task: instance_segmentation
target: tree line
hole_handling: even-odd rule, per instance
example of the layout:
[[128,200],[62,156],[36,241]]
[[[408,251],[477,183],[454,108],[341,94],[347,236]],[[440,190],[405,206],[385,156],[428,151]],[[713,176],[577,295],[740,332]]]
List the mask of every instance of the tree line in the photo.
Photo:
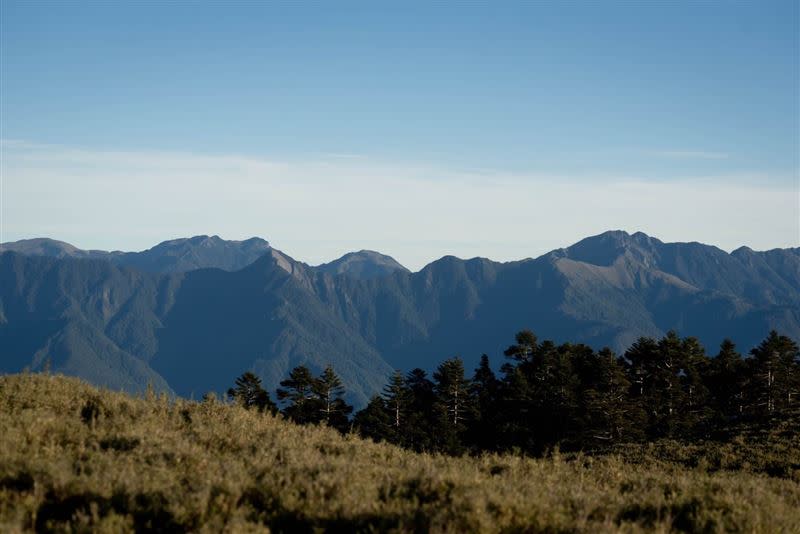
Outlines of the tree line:
[[[284,416],[300,424],[326,424],[343,432],[354,431],[367,438],[389,442],[415,450],[459,454],[467,452],[519,450],[536,455],[557,445],[563,449],[590,449],[625,442],[636,442],[668,438],[687,440],[723,438],[742,425],[771,425],[800,411],[800,353],[796,342],[773,331],[744,358],[729,339],[723,342],[715,357],[709,357],[697,339],[670,332],[660,339],[640,338],[620,357],[608,348],[597,351],[584,344],[542,342],[529,330],[518,332],[514,342],[505,352],[506,360],[496,375],[486,354],[469,377],[460,357],[443,361],[431,376],[419,367],[407,373],[394,372],[381,392],[351,418],[353,408],[345,402],[343,384],[330,366],[317,377],[305,366],[295,367],[276,393]],[[277,413],[279,409],[253,373],[245,373],[227,394],[245,406]]]

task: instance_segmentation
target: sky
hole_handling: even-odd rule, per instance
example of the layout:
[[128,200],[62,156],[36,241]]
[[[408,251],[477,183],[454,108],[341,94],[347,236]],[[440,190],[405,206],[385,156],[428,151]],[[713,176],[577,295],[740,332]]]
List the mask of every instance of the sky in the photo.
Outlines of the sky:
[[84,248],[142,250],[169,238],[205,234],[236,240],[258,235],[297,259],[315,264],[364,247],[389,254],[414,270],[446,254],[506,261],[535,256],[609,229],[640,230],[666,241],[700,241],[731,250],[745,244],[755,249],[800,246],[800,6],[796,1],[711,2],[273,3],[237,2],[47,2],[4,0],[0,4],[0,173],[0,242],[46,235]]

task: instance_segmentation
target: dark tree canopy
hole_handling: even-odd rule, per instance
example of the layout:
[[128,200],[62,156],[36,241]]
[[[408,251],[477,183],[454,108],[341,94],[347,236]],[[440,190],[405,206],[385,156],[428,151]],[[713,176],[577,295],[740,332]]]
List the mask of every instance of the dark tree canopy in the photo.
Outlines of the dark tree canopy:
[[345,390],[341,380],[331,366],[326,367],[319,377],[314,377],[309,369],[304,366],[297,366],[290,373],[289,378],[280,383],[281,387],[277,391],[277,398],[285,403],[283,414],[294,421],[301,424],[318,423],[326,424],[344,432],[349,428],[349,415],[354,409],[344,401]]
[[248,409],[255,408],[261,411],[268,411],[272,413],[277,413],[277,407],[270,397],[268,392],[262,386],[261,379],[253,373],[248,371],[235,380],[235,387],[229,389],[227,393],[229,397]]
[[[762,428],[792,417],[800,421],[800,352],[796,342],[773,331],[744,359],[731,341],[723,341],[715,357],[709,357],[696,338],[682,338],[672,330],[659,339],[640,338],[620,357],[607,348],[597,351],[585,345],[542,341],[527,329],[516,334],[514,343],[505,352],[506,360],[497,375],[485,353],[471,376],[467,377],[461,358],[450,358],[440,363],[431,377],[419,367],[405,374],[397,370],[387,377],[386,387],[349,421],[352,408],[344,401],[345,389],[330,365],[316,377],[306,366],[295,367],[277,391],[285,416],[299,423],[324,424],[346,432],[352,428],[363,436],[417,450],[453,454],[516,450],[538,455],[557,446],[566,450],[598,449],[618,444],[667,438],[687,441],[725,438],[740,428]],[[228,393],[244,406],[273,411],[274,407],[255,374],[245,373]]]

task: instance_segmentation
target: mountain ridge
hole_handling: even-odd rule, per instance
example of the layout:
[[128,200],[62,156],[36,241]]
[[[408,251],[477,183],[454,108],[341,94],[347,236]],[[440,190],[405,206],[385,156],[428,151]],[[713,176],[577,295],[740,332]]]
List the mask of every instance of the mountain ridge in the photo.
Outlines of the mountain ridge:
[[[10,252],[0,253],[0,346],[4,355],[0,370],[11,373],[26,366],[39,369],[48,358],[58,368],[115,387],[140,391],[148,382],[185,396],[200,396],[208,390],[224,391],[241,371],[254,370],[273,389],[294,365],[305,364],[317,372],[330,363],[341,374],[357,406],[379,390],[391,369],[432,368],[443,358],[460,355],[469,369],[483,352],[499,356],[516,331],[529,327],[543,338],[612,347],[620,353],[639,336],[659,336],[671,329],[699,337],[710,352],[727,335],[747,350],[772,328],[800,340],[800,256],[792,249],[730,253],[701,243],[666,243],[645,234],[618,231],[599,234],[532,259],[506,262],[445,256],[416,272],[396,268],[378,276],[309,266],[258,240],[253,245],[266,252],[237,271],[212,266],[180,271],[180,265],[231,262],[230,255],[196,253],[196,247],[219,248],[221,239],[207,236],[170,241],[151,249],[148,266],[164,266],[161,272],[102,258],[48,257]],[[160,251],[167,259],[152,257]]]
[[[462,261],[481,259],[500,264],[516,263],[535,260],[545,256],[557,254],[598,239],[614,239],[627,245],[644,242],[670,247],[687,247],[698,246],[715,250],[719,253],[728,256],[740,257],[751,253],[756,255],[785,254],[800,255],[800,247],[773,248],[765,250],[755,250],[745,244],[729,252],[715,246],[696,241],[664,242],[639,230],[631,234],[624,230],[608,230],[601,233],[584,238],[568,247],[555,249],[535,257],[526,257],[513,260],[499,261],[480,256],[465,258],[453,255],[446,255],[425,265],[417,271],[411,271],[390,256],[377,251],[366,249],[348,252],[333,260],[309,267],[332,273],[332,267],[351,257],[362,258],[371,257],[389,261],[394,265],[395,269],[410,272],[420,272],[433,263],[446,258],[452,258]],[[152,247],[138,252],[117,250],[111,251],[92,249],[82,249],[67,242],[45,237],[24,239],[16,241],[0,243],[0,252],[13,251],[28,255],[38,255],[54,257],[76,257],[109,258],[144,254],[153,251],[187,243],[212,242],[233,246],[254,243],[262,244],[265,253],[269,250],[275,250],[266,239],[255,237],[242,240],[227,240],[215,235],[197,235],[192,237],[176,238],[160,242]],[[216,267],[213,265],[202,265],[194,268]],[[218,267],[227,270],[236,270],[230,268]],[[307,264],[298,260],[292,260],[300,263]]]

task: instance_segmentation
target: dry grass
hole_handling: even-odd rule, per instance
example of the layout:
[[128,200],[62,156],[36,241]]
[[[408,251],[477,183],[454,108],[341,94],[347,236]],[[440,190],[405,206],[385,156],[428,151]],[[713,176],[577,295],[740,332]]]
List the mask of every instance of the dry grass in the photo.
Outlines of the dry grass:
[[[696,464],[661,457],[657,446],[602,456],[575,455],[533,459],[510,455],[456,458],[418,454],[340,434],[325,428],[296,426],[281,419],[216,402],[171,401],[165,398],[142,399],[97,389],[73,378],[39,375],[0,376],[0,531],[87,531],[112,532],[154,529],[169,531],[229,532],[342,530],[347,531],[524,531],[529,532],[692,531],[800,532],[800,447],[795,433],[785,436],[768,462],[776,470],[750,469],[751,464],[702,461],[707,452],[681,448],[680,444],[659,445],[681,457],[698,457]],[[719,454],[748,457],[747,445],[743,443]]]

